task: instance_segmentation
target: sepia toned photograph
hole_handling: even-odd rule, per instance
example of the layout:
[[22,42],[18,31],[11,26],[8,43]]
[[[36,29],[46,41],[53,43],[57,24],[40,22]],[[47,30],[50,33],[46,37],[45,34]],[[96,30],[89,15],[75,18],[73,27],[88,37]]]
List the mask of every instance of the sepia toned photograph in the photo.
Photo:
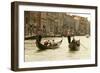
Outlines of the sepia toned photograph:
[[44,3],[24,2],[12,2],[11,7],[11,68],[13,71],[17,71],[36,70],[57,69],[64,68],[68,68],[87,67],[92,67],[97,66],[97,7],[95,6],[72,5],[62,4],[54,4]]
[[24,49],[25,55],[24,53],[25,62],[40,61],[51,61],[68,60],[77,60],[87,59],[91,58],[91,43],[90,38],[91,40],[90,27],[91,26],[90,19],[90,14],[88,13],[80,13],[62,12],[48,12],[30,11],[24,11],[24,22],[25,20],[24,29]]

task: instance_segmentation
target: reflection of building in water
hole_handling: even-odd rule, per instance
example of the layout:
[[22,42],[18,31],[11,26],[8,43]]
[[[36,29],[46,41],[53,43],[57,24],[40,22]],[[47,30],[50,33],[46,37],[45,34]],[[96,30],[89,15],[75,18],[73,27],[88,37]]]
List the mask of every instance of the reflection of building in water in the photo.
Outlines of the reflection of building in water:
[[67,36],[68,29],[69,31],[70,29],[71,33],[73,33],[75,35],[81,35],[90,34],[90,23],[87,19],[87,18],[79,16],[72,15],[66,14],[68,13],[49,12],[39,12],[33,11],[35,12],[31,11],[25,11],[25,34],[26,36],[30,35],[33,36],[31,35],[35,36],[37,34],[41,34],[45,36],[47,35],[50,36],[59,36],[63,35]]

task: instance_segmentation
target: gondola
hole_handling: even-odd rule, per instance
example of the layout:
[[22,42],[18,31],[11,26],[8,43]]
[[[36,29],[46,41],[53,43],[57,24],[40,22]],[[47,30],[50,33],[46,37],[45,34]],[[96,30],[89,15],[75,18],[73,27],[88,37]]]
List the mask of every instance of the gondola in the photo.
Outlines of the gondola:
[[37,51],[42,51],[48,49],[54,49],[59,48],[60,44],[61,46],[62,40],[58,42],[53,45],[48,46],[44,45],[41,43],[42,38],[39,34],[39,36],[37,36],[36,41],[36,46],[40,49]]
[[80,40],[76,40],[74,38],[70,44],[69,42],[69,50],[72,51],[78,51],[80,46]]

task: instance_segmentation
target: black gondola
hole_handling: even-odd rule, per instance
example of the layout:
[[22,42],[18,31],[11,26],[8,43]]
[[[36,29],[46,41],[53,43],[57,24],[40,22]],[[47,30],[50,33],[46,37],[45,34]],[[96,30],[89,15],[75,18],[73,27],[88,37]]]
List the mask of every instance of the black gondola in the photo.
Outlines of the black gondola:
[[80,40],[77,40],[73,39],[71,43],[69,43],[70,52],[71,51],[75,51],[79,50],[80,44]]
[[61,46],[62,40],[58,42],[53,45],[48,46],[41,44],[41,39],[43,38],[39,35],[40,36],[37,36],[36,42],[36,46],[40,49],[37,51],[42,51],[48,49],[54,49],[59,48],[60,44]]

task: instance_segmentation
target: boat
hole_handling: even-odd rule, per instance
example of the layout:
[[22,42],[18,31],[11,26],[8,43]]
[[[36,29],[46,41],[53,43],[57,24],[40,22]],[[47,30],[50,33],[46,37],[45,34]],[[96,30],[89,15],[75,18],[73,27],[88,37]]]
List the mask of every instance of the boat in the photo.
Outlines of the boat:
[[59,48],[60,44],[61,46],[62,40],[60,40],[60,41],[55,43],[55,44],[48,46],[44,45],[41,43],[42,37],[43,36],[38,35],[40,36],[37,36],[36,41],[36,46],[40,49],[37,51],[41,51],[49,49],[54,49]]
[[73,51],[78,51],[80,46],[80,40],[76,40],[74,38],[70,44],[69,42],[69,47],[70,49],[68,50]]

